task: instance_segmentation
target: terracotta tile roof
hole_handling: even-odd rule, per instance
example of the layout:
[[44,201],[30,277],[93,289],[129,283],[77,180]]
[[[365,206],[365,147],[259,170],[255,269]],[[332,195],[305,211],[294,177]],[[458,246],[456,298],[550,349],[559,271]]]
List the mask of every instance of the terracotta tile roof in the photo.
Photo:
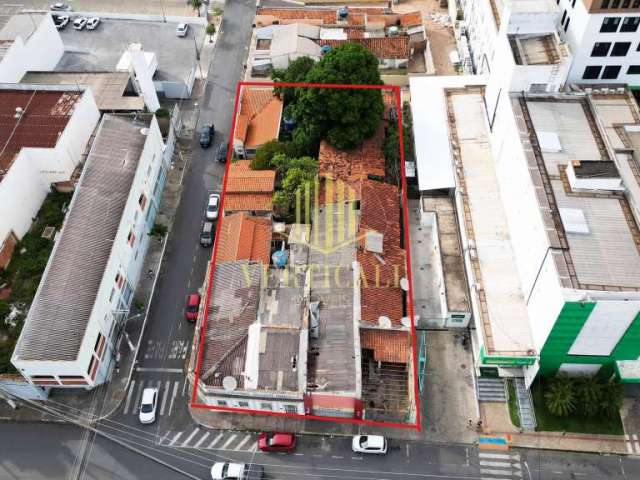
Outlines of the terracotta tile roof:
[[245,88],[242,92],[240,108],[237,119],[234,137],[243,143],[246,148],[255,148],[271,140],[278,138],[283,105],[282,101],[276,96],[271,88]]
[[272,195],[275,185],[275,171],[271,170],[250,170],[250,161],[246,160],[241,160],[232,163],[229,167],[224,204],[224,208],[226,212],[239,211],[272,211]]
[[393,26],[391,25],[396,25],[398,19],[398,15],[375,15],[371,14],[366,16],[366,25],[375,24],[382,24],[386,27]]
[[[0,151],[0,181],[3,176],[3,171],[8,170],[17,154],[23,147],[42,148],[53,148],[57,143],[59,137],[65,129],[78,101],[82,98],[82,93],[76,92],[37,90],[9,90],[1,89],[0,94],[0,143],[2,147]],[[20,117],[16,117],[16,107],[20,107],[24,110]]]
[[406,26],[404,27],[423,25],[423,20],[422,15],[420,11],[414,11],[412,12],[408,12],[400,15],[400,22],[401,26]]
[[326,176],[336,178],[351,183],[367,177],[369,175],[374,175],[384,177],[385,173],[385,159],[382,150],[382,146],[384,139],[384,127],[382,124],[375,135],[371,138],[365,140],[360,147],[352,150],[339,150],[332,146],[327,141],[322,141],[320,146],[318,160],[318,171],[320,176]]
[[345,31],[346,34],[348,39],[360,38],[364,38],[364,29],[360,28],[350,27],[352,28],[346,28]]
[[402,325],[401,320],[403,316],[403,311],[402,290],[399,288],[362,288],[360,293],[361,299],[361,323],[373,326],[379,326],[379,316],[386,316],[390,318],[393,326],[398,328]]
[[361,348],[366,349],[373,350],[374,356],[374,360],[383,362],[407,364],[411,361],[410,357],[411,347],[409,333],[405,331],[372,329],[360,329]]
[[218,235],[217,262],[223,262],[241,260],[259,261],[266,265],[270,264],[270,251],[272,232],[271,220],[267,218],[250,216],[246,212],[242,212],[223,217],[219,234]]
[[224,204],[225,211],[231,212],[244,211],[250,211],[269,212],[273,210],[272,201],[272,194],[257,194],[226,194],[225,197],[225,206]]
[[319,40],[318,42],[321,46],[328,45],[335,47],[348,43],[359,43],[371,51],[374,55],[380,59],[408,59],[410,56],[410,50],[409,37],[405,35],[400,36],[376,38],[356,38],[344,40]]
[[258,15],[270,15],[284,20],[287,19],[312,19],[321,20],[326,24],[333,24],[336,22],[337,14],[337,10],[310,9],[288,8],[258,8]]

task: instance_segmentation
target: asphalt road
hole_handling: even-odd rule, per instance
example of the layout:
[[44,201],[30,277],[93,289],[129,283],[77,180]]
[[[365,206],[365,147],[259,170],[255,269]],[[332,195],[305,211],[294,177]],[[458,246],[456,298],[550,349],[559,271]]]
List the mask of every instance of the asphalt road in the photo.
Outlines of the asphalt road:
[[[251,462],[263,465],[268,480],[310,479],[383,480],[415,479],[462,480],[576,480],[634,480],[640,478],[640,460],[626,457],[538,451],[480,452],[473,447],[427,444],[411,442],[391,442],[389,453],[383,457],[353,455],[349,447],[349,439],[337,437],[329,440],[311,436],[300,437],[295,454],[278,454],[249,451],[209,451],[198,448],[157,447],[155,451],[144,450],[189,473],[195,478],[208,479],[210,466],[216,461],[230,461]],[[187,478],[140,455],[100,437],[88,442],[81,429],[72,426],[51,424],[2,424],[0,439],[0,480],[49,480],[82,478],[96,480],[158,480]],[[125,439],[128,435],[124,427],[118,437]],[[133,447],[142,448],[140,440],[131,443]],[[84,451],[91,451],[84,462]]]

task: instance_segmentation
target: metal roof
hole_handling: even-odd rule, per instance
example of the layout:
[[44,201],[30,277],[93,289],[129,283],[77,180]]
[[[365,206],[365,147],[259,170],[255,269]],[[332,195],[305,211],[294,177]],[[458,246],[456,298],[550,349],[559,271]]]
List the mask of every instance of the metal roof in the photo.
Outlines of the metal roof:
[[14,353],[14,358],[23,361],[71,361],[76,359],[84,336],[112,249],[146,138],[141,131],[142,124],[120,117],[105,114],[102,121],[88,157],[60,236],[53,251],[31,307]]

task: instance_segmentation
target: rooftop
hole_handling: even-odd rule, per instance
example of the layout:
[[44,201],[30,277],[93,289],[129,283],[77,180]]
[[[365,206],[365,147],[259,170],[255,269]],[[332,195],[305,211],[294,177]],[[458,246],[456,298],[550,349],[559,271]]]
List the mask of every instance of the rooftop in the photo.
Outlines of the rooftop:
[[272,212],[272,195],[275,185],[275,171],[271,170],[251,170],[249,160],[239,160],[230,164],[227,176],[227,187],[224,197],[224,208],[226,212],[241,211],[253,211]]
[[[59,137],[65,129],[74,111],[76,104],[82,96],[82,92],[74,91],[48,90],[44,89],[26,89],[22,90],[6,89],[0,89],[0,143],[3,147],[0,151],[0,180],[11,166],[15,157],[22,148],[53,148],[57,143]],[[22,108],[21,114],[16,114],[16,108]]]
[[240,107],[237,119],[236,128],[234,133],[235,139],[240,140],[243,144],[245,148],[253,149],[267,142],[278,138],[283,107],[282,101],[274,93],[272,88],[244,88],[240,100]]
[[20,82],[27,84],[39,84],[82,85],[90,88],[99,109],[103,111],[131,111],[144,109],[144,99],[137,95],[127,94],[130,79],[129,72],[79,72],[75,73],[67,72],[27,72]]
[[528,34],[524,35],[512,34],[508,35],[509,41],[514,58],[516,65],[537,65],[556,64],[560,62],[561,54],[557,45],[555,35],[550,32],[545,34]]
[[263,217],[253,217],[243,212],[222,217],[219,232],[217,236],[217,253],[216,262],[222,262],[242,260],[258,261],[268,266],[270,262],[270,254],[272,230],[271,220]]
[[73,361],[77,357],[113,245],[146,138],[140,130],[147,125],[117,116],[105,115],[101,122],[75,193],[59,239],[56,243],[30,309],[14,354],[16,359],[26,361]]
[[18,36],[26,43],[42,22],[47,18],[47,14],[28,13],[30,14],[19,14],[11,16],[0,32],[0,59],[2,59]]
[[385,37],[367,38],[331,39],[319,40],[318,42],[321,46],[328,45],[332,47],[337,47],[345,44],[354,43],[359,44],[371,51],[374,55],[380,59],[408,59],[410,56],[410,50],[409,37],[406,35],[398,35],[400,36]]

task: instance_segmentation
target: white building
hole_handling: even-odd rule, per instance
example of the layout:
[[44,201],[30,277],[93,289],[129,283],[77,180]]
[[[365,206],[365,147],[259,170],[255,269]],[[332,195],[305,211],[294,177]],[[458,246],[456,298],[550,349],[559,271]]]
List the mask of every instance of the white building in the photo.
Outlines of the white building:
[[64,50],[64,45],[50,15],[30,13],[12,16],[0,32],[0,83],[18,83],[27,71],[52,71],[62,57]]
[[640,87],[640,0],[559,0],[560,15],[558,21],[575,57],[569,76],[569,81],[575,83],[606,84],[628,84],[633,87]]
[[10,260],[15,245],[29,229],[31,224],[53,183],[69,180],[83,158],[87,144],[99,120],[99,112],[90,90],[80,91],[76,88],[70,91],[68,86],[39,86],[23,84],[0,85],[0,116],[4,127],[0,136],[2,147],[0,154],[0,267],[6,266]]
[[147,233],[153,225],[168,166],[163,155],[164,144],[155,117],[143,119],[106,114],[102,119],[60,235],[55,244],[12,357],[12,363],[30,383],[47,388],[63,387],[90,388],[106,381],[109,376],[123,322],[126,318],[143,263],[149,240]]
[[411,78],[412,101],[439,98],[438,107],[429,111],[445,125],[449,146],[437,151],[445,157],[432,162],[428,157],[418,158],[418,170],[443,169],[436,178],[454,179],[455,185],[450,190],[455,202],[474,319],[473,342],[478,373],[496,373],[502,376],[524,376],[529,383],[539,373],[593,374],[603,368],[617,372],[623,381],[637,381],[640,377],[640,232],[638,228],[640,180],[635,166],[640,154],[640,112],[629,94],[503,94],[494,112],[487,113],[482,87],[474,77]]

